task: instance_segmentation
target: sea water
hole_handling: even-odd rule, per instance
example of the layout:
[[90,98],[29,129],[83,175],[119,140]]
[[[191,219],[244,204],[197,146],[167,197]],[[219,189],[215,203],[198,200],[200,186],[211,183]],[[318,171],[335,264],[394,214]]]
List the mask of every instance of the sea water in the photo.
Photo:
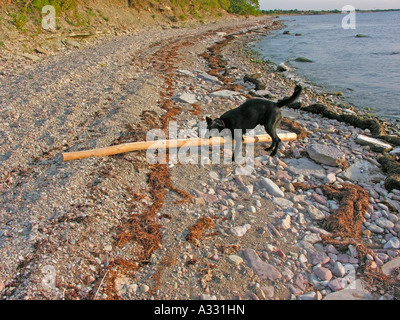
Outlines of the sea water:
[[[343,92],[346,101],[357,107],[364,109],[382,118],[400,121],[400,11],[391,11],[387,12],[356,13],[355,20],[355,29],[343,29],[342,20],[347,16],[343,14],[284,16],[280,18],[285,25],[284,29],[274,31],[260,41],[255,44],[255,49],[259,51],[265,60],[269,60],[277,64],[284,62],[294,68],[294,73],[325,88],[327,92]],[[299,57],[307,57],[312,63],[299,62],[293,61]],[[283,32],[290,31],[289,35]]]

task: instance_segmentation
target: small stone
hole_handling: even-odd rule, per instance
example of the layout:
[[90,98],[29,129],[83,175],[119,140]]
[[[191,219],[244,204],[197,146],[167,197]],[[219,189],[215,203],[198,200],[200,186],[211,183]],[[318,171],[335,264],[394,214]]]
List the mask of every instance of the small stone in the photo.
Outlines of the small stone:
[[198,75],[199,77],[200,78],[206,81],[211,82],[218,82],[219,84],[220,80],[216,77],[212,76],[204,72],[203,72]]
[[328,174],[327,175],[325,181],[327,184],[331,184],[335,183],[337,179],[335,174],[334,173],[330,173]]
[[297,297],[298,296],[302,294],[303,292],[303,290],[299,289],[299,288],[292,285],[289,285],[288,288],[293,295]]
[[278,197],[284,197],[284,194],[276,184],[271,180],[267,178],[263,177],[262,176],[260,181],[263,186],[267,189],[267,192],[273,196]]
[[243,178],[239,175],[235,175],[234,178],[236,182],[240,188],[244,188],[245,187],[245,183],[243,182]]
[[205,200],[203,198],[197,197],[198,198],[194,198],[193,201],[195,205],[205,205]]
[[314,273],[318,278],[324,281],[328,281],[332,279],[332,274],[330,270],[326,268],[322,267],[317,267],[316,269],[315,267]]
[[177,100],[184,103],[193,104],[197,102],[199,102],[198,101],[195,94],[189,93],[183,93],[176,96]]
[[281,278],[282,276],[281,274],[276,268],[269,264],[261,260],[257,254],[253,249],[244,249],[243,253],[248,264],[256,273],[261,279],[269,280],[274,281]]
[[145,293],[149,291],[150,289],[150,287],[148,285],[144,284],[140,286],[140,291]]
[[249,224],[244,224],[246,225],[234,227],[230,229],[230,232],[235,235],[239,237],[245,236],[244,235],[251,227],[251,225]]
[[307,287],[308,281],[308,279],[306,275],[302,273],[298,273],[300,274],[296,274],[293,280],[294,280],[294,284],[302,290],[305,291]]
[[304,294],[297,297],[298,300],[316,300],[317,296],[318,295],[314,292],[308,292]]
[[272,299],[274,296],[274,292],[275,288],[272,286],[262,286],[261,289],[263,291],[267,298]]
[[394,225],[394,223],[387,219],[382,217],[383,218],[379,218],[375,220],[375,223],[379,226],[383,228],[389,229],[393,229]]
[[363,145],[369,145],[373,151],[378,152],[386,152],[391,151],[393,147],[389,144],[378,139],[370,137],[361,134],[357,136],[356,141],[358,144]]
[[363,231],[363,235],[365,235],[367,237],[371,237],[372,233],[371,230],[366,229],[366,230]]
[[370,231],[371,231],[375,233],[382,234],[380,233],[384,233],[384,229],[374,224],[372,224],[367,227]]
[[336,276],[337,277],[341,278],[345,276],[346,275],[346,271],[345,268],[341,262],[337,261],[336,261],[332,270],[332,274]]
[[215,195],[210,194],[206,194],[200,191],[196,190],[193,191],[198,195],[196,196],[203,198],[205,202],[212,203],[218,201],[218,197]]
[[290,229],[291,225],[291,217],[288,215],[286,215],[284,219],[281,220],[280,225],[283,229],[288,230],[286,229]]
[[333,291],[335,292],[340,290],[344,289],[347,285],[348,284],[346,279],[342,278],[339,278],[332,280],[328,283],[328,287]]
[[244,261],[240,256],[236,255],[229,255],[228,257],[229,261],[236,265],[240,265]]
[[308,155],[309,153],[310,158],[319,163],[325,164],[331,166],[339,166],[345,162],[345,154],[340,150],[336,147],[328,146],[316,143],[315,143],[307,148]]
[[105,247],[104,245],[104,250],[108,252],[111,252],[113,250],[111,245],[106,245]]
[[302,240],[309,243],[314,244],[321,241],[322,239],[320,235],[320,234],[313,233],[309,233],[304,236]]
[[244,187],[245,192],[246,192],[251,195],[252,195],[254,190],[254,186],[252,185],[248,185]]
[[400,242],[399,238],[395,237],[391,237],[384,246],[384,249],[400,249]]
[[219,180],[219,176],[217,172],[213,171],[211,171],[210,173],[209,171],[209,175],[212,179],[216,180]]
[[271,201],[275,204],[284,209],[291,208],[295,205],[294,204],[292,201],[282,198],[275,198]]
[[329,262],[330,261],[330,257],[324,252],[317,252],[312,254],[312,263],[313,265],[317,265],[318,264],[323,265]]
[[325,205],[327,204],[327,200],[323,197],[322,196],[315,193],[313,193],[312,196],[316,202],[318,202],[320,204]]
[[307,212],[308,212],[312,219],[317,220],[321,220],[325,218],[325,214],[320,210],[315,207],[316,206],[310,205],[307,208]]
[[393,270],[399,268],[400,266],[400,256],[386,263],[382,266],[382,271],[384,275],[390,276]]
[[305,265],[308,261],[307,257],[303,254],[300,254],[299,259],[298,257],[298,261],[302,264]]

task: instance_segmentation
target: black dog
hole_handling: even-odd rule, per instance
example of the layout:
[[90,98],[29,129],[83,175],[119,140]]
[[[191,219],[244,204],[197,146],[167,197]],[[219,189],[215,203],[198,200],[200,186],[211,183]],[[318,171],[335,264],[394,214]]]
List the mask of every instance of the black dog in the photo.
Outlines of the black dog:
[[[269,151],[273,150],[270,155],[275,156],[278,150],[279,144],[281,141],[276,132],[282,118],[280,108],[296,101],[299,97],[302,91],[302,87],[297,85],[292,96],[275,102],[260,98],[254,99],[250,99],[238,107],[223,114],[221,117],[214,120],[206,116],[207,128],[209,131],[216,129],[220,132],[225,129],[229,129],[232,135],[232,139],[234,139],[234,129],[242,129],[242,135],[246,134],[246,130],[250,130],[254,128],[258,125],[263,125],[267,133],[272,137],[272,145],[264,150]],[[235,151],[233,154],[232,161],[234,161],[236,153],[240,146],[240,141],[235,141]]]

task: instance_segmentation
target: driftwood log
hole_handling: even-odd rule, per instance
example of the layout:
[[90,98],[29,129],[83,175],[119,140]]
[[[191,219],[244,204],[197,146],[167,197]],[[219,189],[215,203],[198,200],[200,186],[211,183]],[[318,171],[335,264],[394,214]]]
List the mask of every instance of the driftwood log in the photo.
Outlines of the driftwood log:
[[[101,157],[119,154],[134,151],[157,149],[166,149],[186,147],[193,147],[208,146],[214,144],[224,145],[224,137],[214,137],[209,139],[199,139],[201,138],[187,139],[161,140],[153,141],[143,141],[123,144],[96,149],[82,151],[63,153],[62,156],[63,161],[68,161],[94,157]],[[251,144],[265,142],[271,142],[272,140],[268,133],[263,135],[253,136],[243,136],[244,139],[243,144]],[[289,132],[277,134],[282,141],[292,141],[297,139],[297,134]]]

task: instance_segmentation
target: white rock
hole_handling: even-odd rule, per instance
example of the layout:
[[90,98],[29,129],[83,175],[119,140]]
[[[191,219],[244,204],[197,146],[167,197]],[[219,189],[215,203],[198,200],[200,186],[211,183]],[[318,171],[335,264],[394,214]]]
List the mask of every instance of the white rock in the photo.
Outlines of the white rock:
[[240,237],[244,236],[247,231],[251,228],[251,225],[249,224],[244,224],[246,225],[234,227],[230,229],[230,231],[232,234],[237,236]]
[[312,219],[317,220],[321,220],[325,218],[325,214],[320,210],[314,206],[312,205],[310,205],[306,208],[309,215],[310,215]]
[[229,255],[228,257],[229,261],[236,265],[238,265],[242,263],[243,263],[244,259],[237,255]]
[[390,151],[393,147],[389,144],[378,139],[377,139],[367,136],[361,134],[357,136],[356,141],[358,144],[363,145],[368,145],[372,147],[373,148],[377,149],[381,152],[385,151],[386,152]]
[[191,93],[181,93],[183,94],[178,94],[176,97],[177,100],[181,102],[192,104],[198,102],[198,101],[195,94]]
[[309,233],[304,236],[302,240],[309,243],[313,244],[321,241],[322,239],[320,235],[315,233]]
[[252,185],[249,185],[245,186],[244,190],[251,195],[252,195],[254,190],[254,186]]
[[308,261],[307,257],[303,254],[300,254],[299,259],[298,257],[298,261],[302,264],[306,264]]
[[284,219],[281,220],[280,225],[283,229],[288,230],[286,229],[290,229],[291,225],[291,217],[288,215],[286,215]]
[[261,177],[260,181],[262,185],[266,188],[268,193],[273,196],[278,197],[284,197],[284,194],[276,184],[271,180],[267,178],[263,177]]
[[211,82],[216,82],[221,83],[221,82],[217,77],[213,76],[210,75],[204,72],[199,74],[199,78],[200,78],[206,81]]
[[275,204],[279,206],[284,209],[291,208],[295,205],[294,204],[292,201],[282,198],[275,198],[271,201]]

